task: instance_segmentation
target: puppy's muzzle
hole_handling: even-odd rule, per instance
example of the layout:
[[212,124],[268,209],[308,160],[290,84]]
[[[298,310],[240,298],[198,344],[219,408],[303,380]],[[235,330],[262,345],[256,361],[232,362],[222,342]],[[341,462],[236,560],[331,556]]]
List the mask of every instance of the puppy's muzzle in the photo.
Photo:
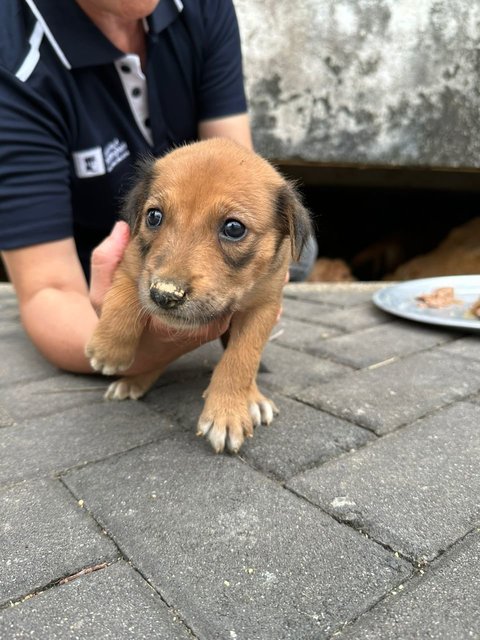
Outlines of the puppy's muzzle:
[[172,282],[158,281],[151,284],[150,289],[150,296],[154,303],[163,309],[173,309],[184,303],[186,299],[186,290]]

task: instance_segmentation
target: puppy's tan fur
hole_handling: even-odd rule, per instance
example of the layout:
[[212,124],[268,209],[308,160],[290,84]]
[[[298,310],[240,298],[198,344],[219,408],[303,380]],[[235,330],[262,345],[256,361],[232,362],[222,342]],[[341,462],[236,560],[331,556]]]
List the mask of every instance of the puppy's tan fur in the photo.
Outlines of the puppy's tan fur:
[[[104,303],[100,320],[86,351],[94,369],[112,375],[127,369],[134,359],[138,343],[148,316],[176,329],[194,328],[233,313],[227,346],[204,394],[205,402],[198,424],[198,433],[207,437],[216,451],[238,451],[246,436],[252,436],[254,425],[271,422],[277,408],[258,391],[256,377],[262,351],[276,320],[281,301],[284,279],[292,256],[296,258],[311,231],[309,217],[292,188],[269,163],[254,153],[228,140],[214,139],[178,148],[161,159],[145,163],[138,181],[127,199],[124,214],[131,227],[132,237]],[[162,371],[157,370],[148,374],[124,378],[113,383],[106,394],[111,398],[138,398],[147,391]],[[235,242],[223,235],[225,220],[239,220],[247,228],[245,237]],[[160,210],[164,216],[158,228],[150,229],[145,220],[150,209]],[[155,293],[173,297],[172,308],[163,308],[154,301]],[[175,305],[176,298],[181,298],[181,304]]]

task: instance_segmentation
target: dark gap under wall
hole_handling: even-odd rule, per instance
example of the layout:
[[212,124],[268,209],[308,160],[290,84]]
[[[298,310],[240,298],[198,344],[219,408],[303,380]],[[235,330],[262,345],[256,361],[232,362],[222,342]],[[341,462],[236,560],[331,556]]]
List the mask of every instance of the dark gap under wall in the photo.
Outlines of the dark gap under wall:
[[344,259],[357,280],[381,280],[401,264],[436,247],[452,229],[480,215],[480,176],[480,172],[458,172],[398,169],[362,169],[301,165],[295,166],[276,164],[282,173],[296,182],[305,204],[313,215],[319,247],[319,257]]
[[337,187],[310,187],[301,188],[305,203],[313,215],[319,247],[319,256],[344,259],[349,265],[354,275],[358,280],[380,280],[399,265],[415,256],[428,252],[435,248],[451,229],[480,214],[480,193],[424,190],[402,190],[366,187],[361,188]]

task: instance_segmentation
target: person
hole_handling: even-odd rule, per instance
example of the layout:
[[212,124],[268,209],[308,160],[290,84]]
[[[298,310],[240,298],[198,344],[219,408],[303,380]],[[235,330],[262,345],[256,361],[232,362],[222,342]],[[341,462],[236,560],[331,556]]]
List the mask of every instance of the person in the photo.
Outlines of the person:
[[[228,137],[252,149],[252,141],[243,82],[240,36],[232,0],[65,0],[3,0],[0,9],[2,33],[0,40],[0,248],[7,272],[16,292],[23,325],[38,350],[57,367],[75,372],[93,372],[83,350],[96,325],[103,298],[130,237],[127,224],[117,220],[120,203],[131,182],[136,160],[146,152],[158,157],[177,145],[211,137]],[[222,334],[228,327],[228,319],[195,331],[173,336],[169,329],[146,327],[137,356],[127,374],[142,373],[167,364],[195,347]]]

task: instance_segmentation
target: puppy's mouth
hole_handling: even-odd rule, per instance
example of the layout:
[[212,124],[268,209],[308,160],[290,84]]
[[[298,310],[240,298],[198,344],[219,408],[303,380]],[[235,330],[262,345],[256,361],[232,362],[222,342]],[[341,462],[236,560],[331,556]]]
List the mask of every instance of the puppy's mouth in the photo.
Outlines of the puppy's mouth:
[[197,298],[190,293],[188,289],[172,282],[162,283],[153,282],[150,286],[148,293],[144,300],[144,305],[148,312],[165,323],[178,328],[192,328],[204,326],[212,322],[218,321],[234,312],[235,305],[233,299],[224,300],[213,294],[207,297]]

